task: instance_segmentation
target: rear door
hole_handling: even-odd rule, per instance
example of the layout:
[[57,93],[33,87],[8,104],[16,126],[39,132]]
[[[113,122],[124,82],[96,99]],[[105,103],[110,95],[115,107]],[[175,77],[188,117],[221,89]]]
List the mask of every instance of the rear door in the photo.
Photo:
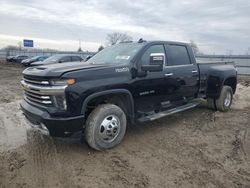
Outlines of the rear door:
[[173,100],[183,100],[181,99],[196,97],[194,96],[198,93],[199,83],[199,76],[198,67],[196,63],[192,62],[187,48],[185,45],[173,44],[169,44],[165,45],[167,52],[168,60],[166,65],[164,69],[164,73],[166,77],[171,77],[175,80],[176,86],[175,99]]

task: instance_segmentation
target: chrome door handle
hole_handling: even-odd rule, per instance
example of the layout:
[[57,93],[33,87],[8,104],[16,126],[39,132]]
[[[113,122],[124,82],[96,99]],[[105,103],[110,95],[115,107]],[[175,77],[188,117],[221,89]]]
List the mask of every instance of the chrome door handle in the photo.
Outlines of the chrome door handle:
[[173,76],[173,73],[168,73],[166,74],[164,75],[166,76]]
[[197,70],[193,70],[192,73],[198,73],[198,71]]

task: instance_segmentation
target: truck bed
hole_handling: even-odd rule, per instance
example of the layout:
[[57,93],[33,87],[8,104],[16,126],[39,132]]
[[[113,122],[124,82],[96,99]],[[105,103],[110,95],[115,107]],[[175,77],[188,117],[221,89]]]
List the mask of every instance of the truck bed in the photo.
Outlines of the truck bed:
[[237,74],[235,71],[235,63],[232,61],[203,61],[201,62],[197,62],[198,68],[199,68],[200,86],[200,94],[201,94],[207,97],[208,96],[218,96],[218,92],[220,92],[221,91],[216,88],[221,88],[221,84],[223,84],[223,80],[220,80],[220,78],[229,78],[229,76]]

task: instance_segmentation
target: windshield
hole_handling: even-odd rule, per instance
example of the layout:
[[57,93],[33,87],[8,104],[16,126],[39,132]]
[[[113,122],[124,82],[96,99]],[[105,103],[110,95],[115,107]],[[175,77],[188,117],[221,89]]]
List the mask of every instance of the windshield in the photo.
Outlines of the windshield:
[[29,59],[31,60],[36,60],[41,56],[35,56],[31,58]]
[[48,64],[51,63],[56,62],[62,58],[62,55],[54,55],[48,58],[43,61],[44,64]]
[[113,46],[107,47],[88,60],[87,63],[94,64],[122,64],[129,63],[130,61],[143,46],[143,44],[139,43],[124,43],[122,44],[115,45]]

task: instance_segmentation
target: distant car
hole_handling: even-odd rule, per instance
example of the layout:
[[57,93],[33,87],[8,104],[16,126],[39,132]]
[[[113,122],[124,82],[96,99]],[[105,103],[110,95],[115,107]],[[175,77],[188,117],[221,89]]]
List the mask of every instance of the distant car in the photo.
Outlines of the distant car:
[[73,55],[57,54],[59,55],[54,55],[48,58],[43,61],[41,61],[35,62],[30,64],[30,66],[35,66],[46,65],[59,63],[72,62],[83,61],[82,57],[77,55]]
[[6,59],[7,62],[12,62],[12,61],[15,56],[8,56]]
[[23,64],[21,65],[28,66],[32,63],[40,61],[43,61],[49,57],[50,56],[37,56],[30,58],[26,59],[21,62]]
[[18,55],[14,57],[13,58],[11,62],[16,63],[20,63],[24,60],[29,58],[29,56],[23,55]]

